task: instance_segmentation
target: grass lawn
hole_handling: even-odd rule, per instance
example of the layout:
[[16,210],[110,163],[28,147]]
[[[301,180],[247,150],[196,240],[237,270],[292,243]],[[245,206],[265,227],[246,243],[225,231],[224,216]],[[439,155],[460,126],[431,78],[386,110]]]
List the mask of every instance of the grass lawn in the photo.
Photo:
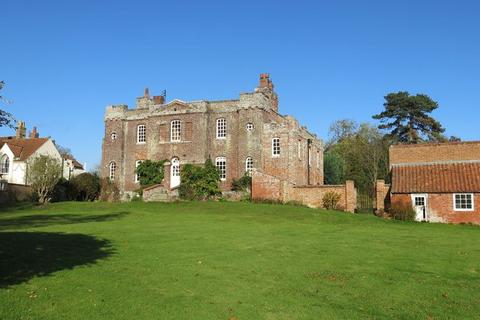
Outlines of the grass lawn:
[[371,216],[321,211],[300,207],[261,204],[212,202],[201,203],[149,204],[135,202],[122,204],[94,203],[61,203],[38,208],[23,208],[0,211],[0,319],[7,319],[251,319],[385,319],[480,319],[480,227],[397,222],[384,220]]

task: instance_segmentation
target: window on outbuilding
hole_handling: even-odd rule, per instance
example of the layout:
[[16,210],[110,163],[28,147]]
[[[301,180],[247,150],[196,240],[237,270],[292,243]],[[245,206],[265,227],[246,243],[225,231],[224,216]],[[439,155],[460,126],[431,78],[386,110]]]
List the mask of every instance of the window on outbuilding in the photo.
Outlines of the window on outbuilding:
[[453,198],[454,204],[454,210],[457,211],[473,211],[474,209],[474,195],[471,193],[463,193],[459,194],[454,194]]

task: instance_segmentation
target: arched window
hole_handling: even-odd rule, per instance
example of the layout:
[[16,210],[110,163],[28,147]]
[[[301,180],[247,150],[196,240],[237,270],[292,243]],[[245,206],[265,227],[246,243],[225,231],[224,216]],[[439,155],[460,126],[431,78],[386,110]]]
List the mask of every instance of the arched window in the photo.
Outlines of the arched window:
[[112,132],[111,135],[111,140],[113,140],[113,141],[117,139],[117,133],[116,132]]
[[137,143],[140,144],[146,143],[146,126],[144,125],[138,125],[137,128]]
[[253,161],[252,157],[247,157],[245,163],[245,170],[249,175],[253,168]]
[[220,118],[216,120],[216,138],[219,139],[225,139],[226,137],[226,119],[224,118]]
[[172,142],[176,142],[181,141],[181,121],[179,120],[175,120],[171,121],[171,129],[170,134],[171,140]]
[[247,123],[246,126],[246,131],[249,132],[253,131],[254,127],[253,123]]
[[226,158],[224,157],[217,157],[215,163],[220,175],[220,180],[224,181],[225,179],[226,181]]
[[3,157],[1,157],[0,164],[0,173],[3,174],[7,174],[9,173],[10,161],[9,157],[7,155],[3,155]]
[[115,179],[116,172],[117,166],[115,162],[113,160],[111,163],[110,161],[109,168],[109,177],[111,181],[114,181]]

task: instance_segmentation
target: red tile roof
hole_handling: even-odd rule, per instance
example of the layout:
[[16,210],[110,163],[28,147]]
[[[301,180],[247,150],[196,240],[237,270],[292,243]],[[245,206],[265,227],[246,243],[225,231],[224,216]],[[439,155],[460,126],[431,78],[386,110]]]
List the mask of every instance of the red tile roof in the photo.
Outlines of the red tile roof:
[[392,193],[444,193],[467,192],[480,192],[480,162],[460,162],[458,163],[445,163],[417,165],[403,165],[393,166],[392,171]]
[[22,161],[26,160],[46,142],[50,139],[46,138],[20,138],[0,137],[0,149],[6,143],[10,149],[13,153],[16,158]]

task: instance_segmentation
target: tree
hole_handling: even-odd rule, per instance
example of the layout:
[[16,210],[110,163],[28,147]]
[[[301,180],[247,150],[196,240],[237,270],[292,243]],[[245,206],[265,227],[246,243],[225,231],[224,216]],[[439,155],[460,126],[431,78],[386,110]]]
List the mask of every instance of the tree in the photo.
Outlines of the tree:
[[429,115],[433,111],[438,108],[438,103],[434,101],[426,95],[420,94],[413,96],[406,92],[389,93],[385,98],[386,102],[384,103],[385,111],[373,116],[374,119],[380,120],[381,124],[377,128],[390,130],[389,135],[399,142],[414,144],[428,140],[433,141],[438,141],[444,131],[445,131],[439,122]]
[[[5,111],[0,109],[0,127],[6,126],[7,127],[13,128],[14,126],[15,121],[12,115],[9,113]],[[3,88],[5,83],[3,82],[5,81],[0,81],[0,92]],[[5,101],[2,95],[0,93],[0,102],[4,102]]]
[[[386,179],[388,175],[388,149],[392,140],[385,136],[375,127],[368,123],[358,124],[349,120],[341,120],[336,122],[331,126],[331,130],[337,130],[339,124],[348,124],[348,131],[342,130],[348,134],[337,135],[338,139],[332,139],[333,143],[328,146],[325,153],[324,163],[325,183],[330,184],[337,184],[344,183],[345,180],[353,180],[361,192],[373,195],[374,186],[377,179]],[[336,134],[331,132],[330,137]]]
[[76,199],[74,200],[83,201],[93,201],[98,198],[100,191],[100,181],[99,177],[95,174],[85,172],[73,178],[71,182],[75,188],[77,192]]
[[330,125],[329,132],[329,140],[327,144],[327,147],[336,143],[338,143],[353,136],[358,129],[358,125],[355,121],[348,119],[342,119],[334,122]]
[[324,180],[325,184],[332,185],[341,184],[345,182],[344,175],[344,161],[342,157],[336,152],[331,151],[329,152],[325,152],[324,157]]
[[67,159],[74,159],[73,155],[70,149],[69,148],[58,145],[56,145],[58,151],[62,157],[62,158]]
[[164,164],[167,160],[157,161],[145,160],[139,164],[136,170],[139,180],[141,187],[145,187],[161,183],[164,177]]
[[62,177],[62,169],[60,161],[57,159],[43,154],[32,159],[27,162],[27,183],[31,186],[32,190],[38,197],[39,203],[44,203],[50,201],[53,190]]

